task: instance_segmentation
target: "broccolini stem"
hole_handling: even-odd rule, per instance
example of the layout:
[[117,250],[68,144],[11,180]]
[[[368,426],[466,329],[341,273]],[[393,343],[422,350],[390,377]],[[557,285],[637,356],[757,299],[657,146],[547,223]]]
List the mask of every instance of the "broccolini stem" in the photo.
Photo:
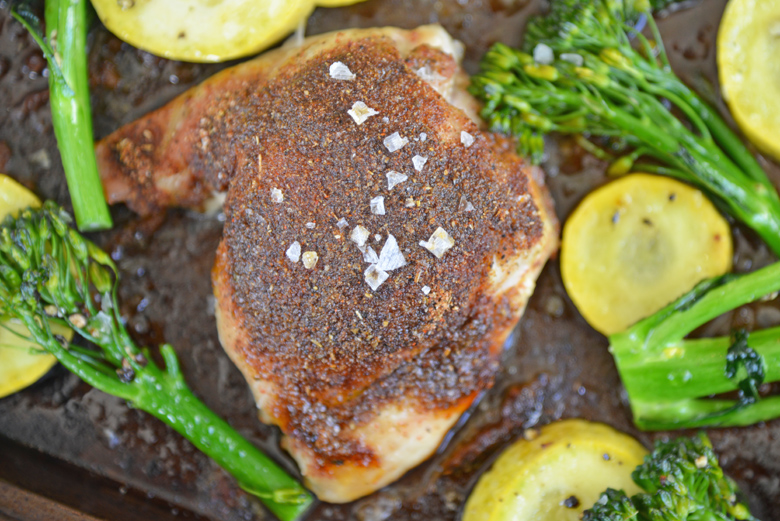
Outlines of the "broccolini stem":
[[[50,201],[40,210],[24,210],[17,218],[7,218],[0,229],[0,316],[16,318],[23,322],[35,342],[58,359],[63,365],[95,388],[124,399],[168,424],[235,477],[243,489],[256,496],[283,521],[294,521],[309,507],[313,497],[293,478],[245,439],[197,398],[185,384],[174,349],[167,344],[160,348],[166,367],[160,368],[146,350],[137,348],[122,324],[116,297],[118,270],[108,255],[68,226],[69,216]],[[49,321],[64,321],[75,331],[95,344],[100,351],[92,351],[70,345],[52,333]]]
[[52,114],[52,121],[59,148],[77,223],[80,230],[91,231],[111,228],[112,221],[99,176],[95,157],[88,80],[86,35],[87,31],[86,12],[89,0],[45,0],[46,41],[41,37],[36,28],[40,21],[23,4],[15,7],[12,13],[31,33],[47,58],[49,69],[50,102]]
[[[738,390],[739,386],[726,373],[727,353],[732,343],[729,338],[684,339],[696,328],[726,312],[780,290],[780,262],[745,275],[728,275],[702,283],[680,299],[621,333],[610,336],[610,348],[629,397],[636,424],[642,429],[663,430],[709,426],[741,426],[780,417],[780,397],[762,398],[752,403],[730,399],[714,399],[710,396]],[[780,327],[750,333],[747,344],[760,357],[764,370],[763,377],[766,382],[780,381]]]

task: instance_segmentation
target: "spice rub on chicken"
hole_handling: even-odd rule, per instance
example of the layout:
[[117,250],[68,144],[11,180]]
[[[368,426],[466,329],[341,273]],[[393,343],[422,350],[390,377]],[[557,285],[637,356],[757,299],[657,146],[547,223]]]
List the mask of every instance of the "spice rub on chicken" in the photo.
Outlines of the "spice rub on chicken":
[[505,140],[479,130],[475,103],[463,89],[468,80],[459,67],[459,45],[438,25],[408,31],[393,29],[347,30],[306,39],[301,46],[277,50],[223,72],[146,117],[115,132],[98,145],[97,152],[107,194],[144,214],[169,205],[203,206],[218,193],[226,193],[224,234],[212,274],[220,342],[249,382],[264,421],[278,425],[284,434],[283,444],[299,464],[308,486],[324,501],[348,502],[386,485],[431,455],[448,431],[480,392],[491,385],[503,344],[522,313],[542,266],[557,246],[557,225],[540,170],[527,167]]

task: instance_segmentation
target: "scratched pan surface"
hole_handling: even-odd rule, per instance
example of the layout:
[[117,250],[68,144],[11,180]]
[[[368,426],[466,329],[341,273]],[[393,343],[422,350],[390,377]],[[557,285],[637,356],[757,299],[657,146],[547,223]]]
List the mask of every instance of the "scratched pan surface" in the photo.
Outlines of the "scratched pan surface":
[[[90,388],[62,369],[56,369],[34,387],[0,401],[0,478],[98,517],[120,521],[158,519],[269,520],[258,502],[240,491],[230,477],[163,424],[113,398]],[[433,458],[377,494],[344,506],[318,504],[309,515],[310,520],[457,519],[469,488],[500,450],[526,428],[566,417],[582,417],[607,423],[638,436],[647,445],[656,437],[634,430],[605,339],[587,326],[564,293],[556,259],[546,267],[527,311],[508,344],[495,385]],[[117,261],[122,273],[120,298],[131,334],[142,344],[171,343],[180,355],[186,377],[195,392],[253,442],[295,473],[292,463],[278,448],[278,431],[259,423],[247,386],[219,346],[214,320],[209,274],[222,227],[220,219],[177,210],[157,219],[141,220],[122,207],[113,209],[117,228],[93,237]],[[23,29],[9,18],[6,5],[0,2],[0,168],[44,196],[69,204],[50,120],[43,58]],[[395,25],[409,28],[424,23],[439,22],[467,46],[465,68],[473,73],[482,54],[494,40],[517,46],[527,17],[539,10],[539,1],[483,0],[371,0],[349,8],[315,12],[308,24],[308,35],[351,26]],[[97,138],[161,105],[225,65],[194,65],[162,60],[123,44],[98,26],[90,37],[90,71]],[[738,480],[758,518],[780,520],[780,421],[747,428],[709,432],[728,472]],[[714,40],[725,0],[706,0],[664,17],[661,26],[676,70],[694,87],[717,101],[715,81]],[[563,220],[586,192],[603,183],[605,164],[585,155],[571,140],[557,140],[546,166],[559,215]],[[780,323],[780,311],[770,303],[741,310],[710,325],[710,331],[726,331],[734,324],[763,327]],[[771,257],[754,237],[737,228],[737,269],[744,270],[771,262]],[[780,168],[765,162],[775,183],[780,182]]]

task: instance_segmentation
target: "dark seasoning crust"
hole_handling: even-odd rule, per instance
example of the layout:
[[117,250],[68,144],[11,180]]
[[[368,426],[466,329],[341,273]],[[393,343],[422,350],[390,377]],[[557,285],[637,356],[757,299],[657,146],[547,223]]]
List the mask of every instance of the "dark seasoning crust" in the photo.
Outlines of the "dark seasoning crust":
[[[490,333],[512,319],[506,302],[485,296],[494,251],[502,258],[528,248],[541,238],[541,225],[522,174],[522,162],[490,151],[495,144],[464,116],[452,119],[450,106],[402,60],[391,40],[372,36],[311,59],[303,68],[293,59],[262,89],[217,104],[231,107],[207,121],[210,144],[202,160],[236,165],[227,203],[224,237],[235,301],[242,310],[243,320],[252,342],[239,348],[260,379],[273,381],[280,391],[274,414],[289,435],[310,445],[326,465],[349,460],[372,464],[371,453],[353,443],[340,443],[337,434],[366,420],[379,403],[402,396],[421,408],[447,409],[491,384],[496,367],[498,343]],[[374,292],[364,280],[367,264],[348,234],[358,223],[371,231],[368,243],[379,252],[389,233],[395,236],[408,264],[390,273],[390,278]],[[455,240],[455,245],[439,260],[419,244],[441,225]],[[303,252],[315,251],[320,258],[313,270],[288,260],[284,251],[297,240]],[[438,54],[439,68],[451,68],[453,59],[428,47],[408,57],[416,66]],[[380,112],[358,126],[347,112],[357,100]],[[348,65],[357,78],[353,82],[330,78],[329,65],[338,60]],[[401,150],[389,153],[382,140],[395,131],[410,140]],[[368,201],[379,194],[385,197],[386,215],[372,215]],[[392,169],[410,177],[388,192],[386,174]],[[478,137],[469,149],[459,142],[462,129]],[[428,157],[421,173],[412,168],[413,155]],[[463,195],[476,207],[472,213],[459,210]],[[283,203],[272,202],[271,190],[277,188],[285,195]],[[350,225],[342,230],[335,225],[342,216]],[[409,196],[420,204],[408,209],[404,203]],[[248,123],[251,113],[267,114]],[[246,157],[230,157],[243,147]],[[423,285],[433,288],[427,297],[421,291]]]

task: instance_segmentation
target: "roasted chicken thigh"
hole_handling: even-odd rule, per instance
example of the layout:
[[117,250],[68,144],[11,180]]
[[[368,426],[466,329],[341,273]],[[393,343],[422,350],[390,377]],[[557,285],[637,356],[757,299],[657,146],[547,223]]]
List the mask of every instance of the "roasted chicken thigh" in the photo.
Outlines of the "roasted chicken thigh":
[[460,46],[438,25],[407,31],[391,28],[342,31],[314,37],[226,70],[142,119],[118,130],[98,144],[97,151],[106,192],[112,202],[122,201],[143,214],[171,205],[205,207],[224,196],[225,228],[212,274],[219,336],[226,351],[246,377],[264,421],[280,426],[285,446],[299,464],[308,486],[324,501],[348,502],[386,485],[431,455],[447,432],[480,392],[491,385],[503,344],[522,313],[542,266],[557,246],[557,225],[540,170],[526,166],[504,139],[479,130],[476,102],[463,89],[468,80],[459,67]]

